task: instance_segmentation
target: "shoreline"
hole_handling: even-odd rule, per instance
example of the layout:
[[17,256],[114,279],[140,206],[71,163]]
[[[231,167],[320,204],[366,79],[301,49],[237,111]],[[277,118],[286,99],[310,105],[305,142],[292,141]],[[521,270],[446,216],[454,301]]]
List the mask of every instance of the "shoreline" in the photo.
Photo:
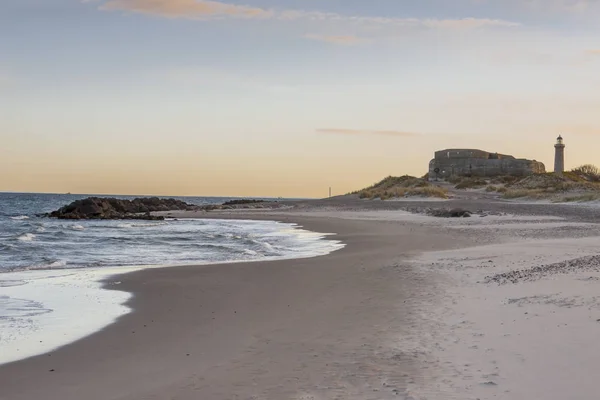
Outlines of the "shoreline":
[[[3,329],[0,345],[0,366],[56,351],[61,348],[102,330],[134,310],[124,305],[134,294],[121,290],[117,279],[121,276],[144,270],[156,269],[258,262],[318,257],[343,248],[344,244],[330,237],[335,234],[308,231],[297,225],[267,220],[263,221],[271,224],[272,234],[287,235],[294,240],[312,243],[311,249],[305,249],[297,254],[289,253],[282,255],[251,259],[236,259],[220,261],[199,260],[185,264],[129,265],[94,267],[54,268],[36,268],[5,272],[0,275],[0,284],[8,301],[7,318],[9,322]],[[94,316],[83,320],[77,317],[81,314]],[[231,222],[254,222],[251,220],[235,219]],[[78,305],[73,307],[70,302],[74,302]],[[66,325],[61,321],[67,321]]]
[[[126,305],[135,310],[101,331],[51,353],[0,366],[1,398],[14,400],[44,397],[48,399],[79,399],[84,392],[87,399],[138,399],[153,396],[160,398],[178,393],[177,398],[224,399],[250,395],[251,388],[256,388],[256,395],[268,398],[290,398],[314,390],[327,392],[330,379],[347,382],[346,372],[349,367],[359,377],[363,368],[377,367],[374,373],[364,377],[368,386],[380,391],[382,375],[388,376],[390,396],[405,388],[397,362],[376,350],[382,343],[391,342],[389,335],[402,329],[397,300],[406,295],[389,279],[398,271],[386,264],[405,258],[398,254],[398,233],[406,240],[403,247],[407,251],[419,248],[420,237],[399,226],[372,222],[291,216],[282,218],[282,222],[294,222],[312,231],[337,232],[336,238],[347,244],[345,248],[321,257],[280,261],[167,268],[141,271],[119,276],[119,289],[135,294]],[[365,389],[362,384],[347,390],[357,396]],[[428,228],[432,238],[443,236]],[[401,284],[407,292],[411,290],[407,281]],[[34,388],[27,383],[33,379],[38,383]],[[378,288],[380,295],[374,297],[372,291]],[[288,384],[278,385],[283,378]],[[307,367],[296,370],[301,363]],[[373,284],[365,286],[365,279]]]
[[[509,250],[516,239],[539,240],[600,236],[600,225],[536,217],[514,217],[511,229],[494,230],[497,220],[490,219],[486,229],[485,218],[450,220],[419,216],[408,222],[403,214],[379,210],[367,213],[326,211],[211,214],[216,218],[251,218],[293,223],[312,231],[334,232],[347,247],[324,256],[306,259],[165,268],[139,271],[120,276],[121,287],[134,294],[127,304],[134,311],[99,332],[49,354],[0,366],[1,400],[41,398],[54,399],[114,399],[127,400],[152,398],[203,399],[331,399],[361,399],[414,398],[444,399],[453,389],[465,397],[481,389],[481,400],[502,395],[508,383],[491,377],[495,385],[481,383],[481,376],[448,375],[448,368],[469,352],[448,342],[438,342],[447,347],[431,347],[431,321],[444,316],[444,324],[433,325],[464,343],[472,340],[458,334],[447,320],[460,317],[462,311],[452,306],[442,308],[448,314],[439,314],[441,300],[457,304],[474,299],[480,290],[475,282],[458,281],[466,276],[460,266],[463,261],[432,260],[438,254],[470,254],[495,244]],[[434,270],[427,265],[441,263],[446,270]],[[453,355],[442,364],[440,351]],[[28,387],[31,378],[38,382],[39,388]],[[482,316],[475,313],[470,317],[475,324]]]

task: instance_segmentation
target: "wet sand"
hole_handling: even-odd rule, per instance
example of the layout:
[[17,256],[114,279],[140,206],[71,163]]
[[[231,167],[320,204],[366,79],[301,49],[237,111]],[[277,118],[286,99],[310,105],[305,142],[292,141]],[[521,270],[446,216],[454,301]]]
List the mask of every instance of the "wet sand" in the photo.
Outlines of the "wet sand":
[[337,233],[336,239],[346,243],[347,247],[329,255],[310,259],[168,268],[142,271],[116,277],[121,284],[109,287],[133,292],[134,296],[129,305],[134,311],[100,332],[50,353],[0,367],[0,398],[4,400],[185,399],[370,399],[394,398],[405,393],[407,379],[418,366],[395,351],[396,342],[412,328],[407,321],[411,310],[406,301],[428,286],[419,274],[414,274],[406,258],[407,254],[425,250],[454,248],[460,244],[434,228],[377,221],[345,220],[321,217],[279,216],[280,220],[295,221],[310,230]]

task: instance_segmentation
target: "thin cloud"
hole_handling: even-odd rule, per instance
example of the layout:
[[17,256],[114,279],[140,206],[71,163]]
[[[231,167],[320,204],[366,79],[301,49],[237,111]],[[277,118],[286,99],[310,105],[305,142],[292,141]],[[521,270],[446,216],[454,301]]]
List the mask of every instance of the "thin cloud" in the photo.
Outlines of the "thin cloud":
[[116,10],[127,11],[173,18],[204,19],[222,17],[255,18],[267,18],[272,16],[270,11],[259,8],[247,6],[229,4],[217,1],[198,0],[112,0],[103,4],[99,9],[110,11]]
[[416,133],[402,131],[388,130],[360,130],[350,129],[328,128],[323,128],[315,130],[319,133],[328,134],[351,135],[378,135],[387,136],[404,137],[417,136]]
[[430,19],[420,20],[422,25],[430,28],[453,29],[471,29],[487,27],[517,27],[521,25],[519,23],[496,19],[463,18],[461,19]]
[[496,19],[476,18],[448,19],[441,19],[429,18],[425,19],[352,16],[316,11],[266,9],[244,5],[235,5],[219,1],[199,0],[112,0],[104,2],[100,7],[101,10],[110,11],[126,11],[172,18],[201,19],[202,20],[228,17],[233,18],[244,18],[275,19],[289,21],[299,20],[314,21],[321,21],[330,23],[343,22],[365,27],[384,26],[394,27],[444,29],[470,29],[486,27],[515,27],[521,25],[514,22]]
[[344,45],[349,46],[364,43],[366,40],[353,35],[326,35],[310,34],[303,36],[308,39],[325,42],[338,45]]
[[591,49],[593,50],[589,50],[585,53],[587,54],[595,56],[600,56],[600,49]]
[[497,4],[504,6],[508,6],[512,5],[518,7],[527,8],[534,11],[543,13],[550,12],[556,13],[557,12],[581,13],[592,10],[600,5],[600,0],[472,0],[473,3],[478,5]]
[[526,0],[539,8],[549,7],[553,8],[557,10],[580,13],[586,11],[595,6],[599,4],[598,0]]

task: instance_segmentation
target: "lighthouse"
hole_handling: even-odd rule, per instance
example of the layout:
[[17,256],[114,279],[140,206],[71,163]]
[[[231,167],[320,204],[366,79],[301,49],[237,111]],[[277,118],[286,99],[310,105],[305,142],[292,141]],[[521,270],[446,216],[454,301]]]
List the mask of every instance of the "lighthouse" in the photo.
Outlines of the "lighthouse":
[[555,145],[554,144],[555,149],[555,153],[554,172],[557,174],[562,174],[564,171],[564,153],[565,145],[564,145],[562,136],[559,135],[559,136]]

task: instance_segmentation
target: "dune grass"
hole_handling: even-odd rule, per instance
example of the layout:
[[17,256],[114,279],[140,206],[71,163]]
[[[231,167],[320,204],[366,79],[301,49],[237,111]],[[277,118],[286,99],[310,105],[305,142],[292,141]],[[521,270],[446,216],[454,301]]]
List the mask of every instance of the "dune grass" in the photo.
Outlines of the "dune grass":
[[600,183],[594,182],[594,170],[591,168],[582,168],[579,170],[568,171],[561,174],[549,173],[530,175],[509,185],[507,190],[503,196],[506,199],[524,198],[533,199],[546,199],[556,202],[577,202],[592,201],[600,199]]
[[507,189],[503,194],[503,198],[507,199],[526,198],[539,199],[544,198],[545,192],[539,189]]
[[390,176],[375,184],[367,188],[352,193],[358,194],[361,199],[376,199],[387,200],[395,198],[414,197],[434,197],[443,199],[447,198],[447,191],[440,187],[434,185],[421,178],[406,175],[399,177],[394,177]]
[[600,200],[600,193],[596,193],[590,192],[592,193],[586,193],[577,195],[567,196],[566,196],[559,200],[555,201],[556,202],[587,202]]
[[487,185],[489,183],[485,180],[480,178],[465,178],[458,182],[455,186],[456,189],[476,189],[481,188]]

